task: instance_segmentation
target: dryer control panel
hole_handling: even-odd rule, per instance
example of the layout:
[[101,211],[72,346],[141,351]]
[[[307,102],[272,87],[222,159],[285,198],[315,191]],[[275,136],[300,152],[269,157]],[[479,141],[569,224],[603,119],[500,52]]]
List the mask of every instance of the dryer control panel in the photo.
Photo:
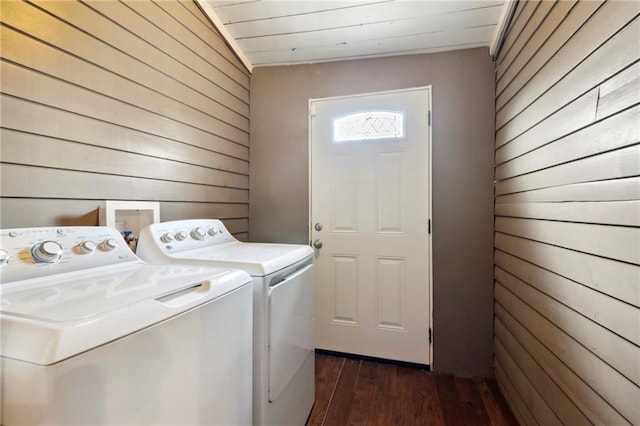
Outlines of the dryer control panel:
[[195,219],[191,220],[181,220],[152,224],[142,230],[140,234],[137,251],[139,253],[149,250],[149,245],[153,245],[166,253],[176,253],[214,246],[237,241],[230,233],[219,219]]
[[107,227],[44,227],[40,228],[21,228],[0,230],[0,285],[18,281],[93,268],[136,261],[141,262],[128,247],[122,236],[116,229]]

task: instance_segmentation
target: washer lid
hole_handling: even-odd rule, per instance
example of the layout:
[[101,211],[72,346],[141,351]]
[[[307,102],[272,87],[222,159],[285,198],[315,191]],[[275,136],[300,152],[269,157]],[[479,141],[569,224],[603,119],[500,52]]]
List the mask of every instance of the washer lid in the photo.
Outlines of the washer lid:
[[45,365],[53,363],[134,332],[176,315],[221,296],[252,280],[245,272],[206,266],[155,265],[137,263],[126,266],[101,268],[91,271],[68,274],[49,280],[28,280],[3,290],[0,302],[0,326],[2,330],[0,352],[2,356]]
[[260,243],[247,243],[235,241],[229,243],[178,253],[172,256],[177,261],[184,259],[214,260],[216,266],[241,269],[253,276],[263,277],[283,269],[312,255],[314,251],[311,247],[303,245]]

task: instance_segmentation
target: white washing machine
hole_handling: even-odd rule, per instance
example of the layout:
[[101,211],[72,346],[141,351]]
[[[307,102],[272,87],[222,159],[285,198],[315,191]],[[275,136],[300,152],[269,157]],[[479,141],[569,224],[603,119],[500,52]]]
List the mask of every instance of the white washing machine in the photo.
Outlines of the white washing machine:
[[153,224],[141,231],[138,243],[137,254],[147,261],[168,263],[177,262],[195,265],[212,265],[245,270],[253,277],[254,286],[254,425],[304,425],[315,400],[314,324],[313,250],[310,246],[283,244],[246,243],[237,240],[231,235],[219,219],[177,221]]
[[117,230],[105,227],[60,227],[0,230],[0,234],[1,422],[5,426],[21,424],[146,425],[156,424],[223,425],[250,424],[252,420],[252,280],[246,272],[200,265],[149,265],[137,258],[129,249]]

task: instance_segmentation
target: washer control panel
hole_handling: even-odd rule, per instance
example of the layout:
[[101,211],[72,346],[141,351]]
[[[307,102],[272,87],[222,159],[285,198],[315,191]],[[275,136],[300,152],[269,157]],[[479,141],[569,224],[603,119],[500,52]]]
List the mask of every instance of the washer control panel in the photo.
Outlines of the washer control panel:
[[25,228],[0,230],[0,284],[63,273],[140,260],[131,251],[120,233],[115,229],[107,227],[46,227],[42,228]]
[[138,243],[138,253],[145,250],[149,249],[148,245],[155,245],[166,253],[174,253],[201,248],[237,241],[230,233],[221,221],[217,219],[195,219],[191,220],[180,220],[153,224],[142,230],[140,236]]

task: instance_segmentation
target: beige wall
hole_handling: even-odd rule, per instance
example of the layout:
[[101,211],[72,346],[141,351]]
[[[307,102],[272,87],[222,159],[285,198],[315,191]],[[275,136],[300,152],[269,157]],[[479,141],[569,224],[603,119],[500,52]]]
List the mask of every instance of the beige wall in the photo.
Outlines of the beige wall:
[[497,62],[496,95],[495,314],[495,376],[521,424],[640,424],[640,178],[640,2],[559,1],[533,2],[520,2]]
[[251,78],[250,233],[251,240],[308,243],[308,99],[432,85],[433,93],[433,171],[434,365],[436,370],[483,376],[492,375],[492,241],[493,219],[493,63],[485,48],[444,53],[307,65],[256,68]]
[[1,54],[1,180],[0,227],[10,227],[97,224],[97,210],[105,199],[159,201],[161,205],[161,220],[200,217],[220,217],[242,239],[248,231],[249,116],[249,75],[192,1],[76,2],[37,2],[2,1]]

